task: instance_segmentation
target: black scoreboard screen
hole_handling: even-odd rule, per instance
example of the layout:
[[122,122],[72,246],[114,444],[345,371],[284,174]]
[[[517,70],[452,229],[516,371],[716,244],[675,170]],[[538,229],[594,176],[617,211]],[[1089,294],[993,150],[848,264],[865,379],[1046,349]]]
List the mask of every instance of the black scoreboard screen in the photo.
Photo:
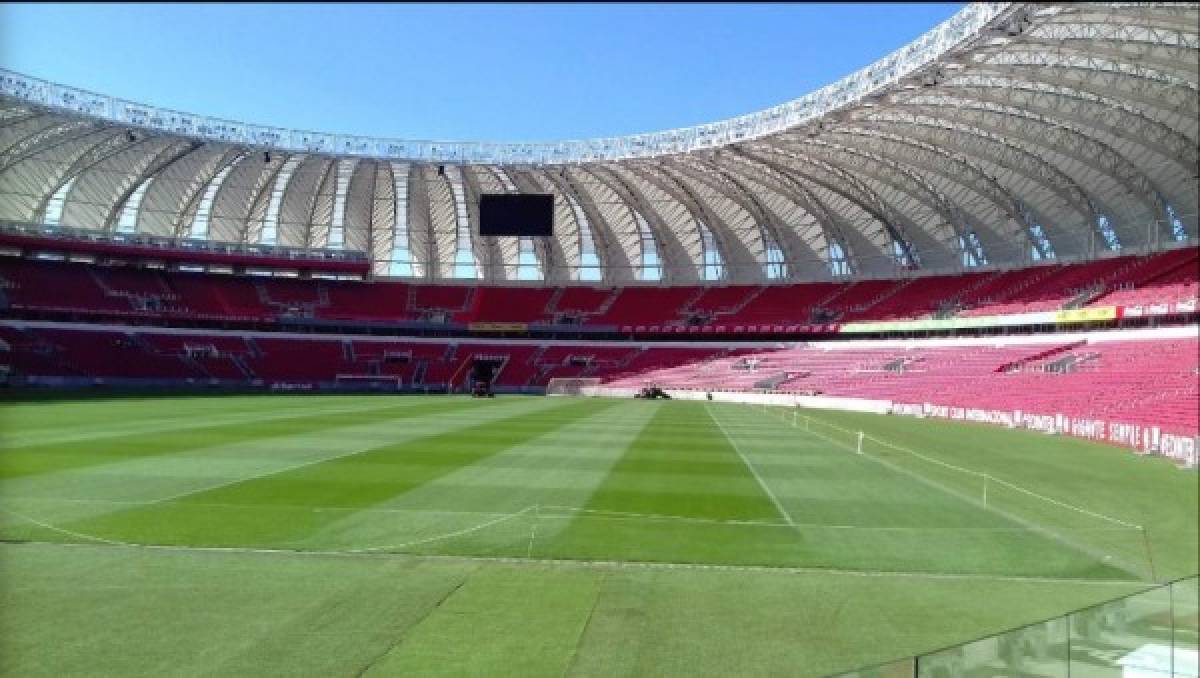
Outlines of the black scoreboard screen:
[[554,199],[553,194],[481,194],[479,203],[480,223],[480,236],[524,236],[543,237],[553,235]]

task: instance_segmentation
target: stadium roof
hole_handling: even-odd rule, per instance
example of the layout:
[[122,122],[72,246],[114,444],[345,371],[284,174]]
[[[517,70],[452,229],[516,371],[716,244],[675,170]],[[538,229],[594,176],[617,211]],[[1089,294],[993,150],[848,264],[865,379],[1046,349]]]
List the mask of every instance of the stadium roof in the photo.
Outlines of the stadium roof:
[[[1016,266],[1039,260],[1086,258],[1196,239],[1200,38],[1197,3],[1036,4],[974,3],[904,48],[830,86],[764,111],[691,128],[616,138],[537,144],[389,140],[286,130],[169,111],[0,71],[0,220],[222,241],[365,250],[378,274],[445,279],[698,283],[825,279],[841,276],[888,276],[911,270],[942,272],[980,266]],[[510,191],[555,193],[557,235],[550,239],[480,239],[477,224],[479,194]]]

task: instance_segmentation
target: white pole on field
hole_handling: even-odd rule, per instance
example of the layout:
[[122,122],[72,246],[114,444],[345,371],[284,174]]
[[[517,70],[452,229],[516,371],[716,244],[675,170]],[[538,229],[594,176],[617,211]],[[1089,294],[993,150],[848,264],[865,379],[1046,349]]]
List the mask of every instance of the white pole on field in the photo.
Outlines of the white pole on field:
[[983,497],[983,504],[986,508],[987,504],[988,488],[990,477],[988,474],[984,474]]
[[861,431],[858,432],[857,451],[858,454],[863,454],[863,449],[864,433]]

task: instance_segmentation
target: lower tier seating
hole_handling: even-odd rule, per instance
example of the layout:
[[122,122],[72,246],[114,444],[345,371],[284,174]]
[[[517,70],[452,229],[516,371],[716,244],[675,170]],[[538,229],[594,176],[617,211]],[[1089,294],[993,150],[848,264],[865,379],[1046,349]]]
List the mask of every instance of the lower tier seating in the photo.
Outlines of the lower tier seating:
[[1021,410],[1162,426],[1193,435],[1200,433],[1200,375],[1200,346],[1195,337],[1183,339],[1122,341],[1064,341],[1060,344],[1030,344],[860,348],[848,341],[760,351],[615,375],[605,381],[607,386],[635,388],[650,383],[666,388],[709,390],[751,390],[766,380],[780,377],[771,390],[797,393],[887,400],[903,403],[925,403],[992,410]]
[[222,380],[252,383],[331,383],[348,380],[387,379],[409,386],[435,388],[462,387],[475,358],[497,362],[496,387],[535,390],[560,377],[593,377],[612,387],[639,388],[645,385],[698,390],[752,390],[767,387],[774,391],[873,399],[994,410],[1021,410],[1167,427],[1193,436],[1200,433],[1200,343],[1194,334],[1167,338],[1130,338],[1120,331],[1081,339],[1070,335],[1003,339],[872,342],[824,342],[772,348],[704,344],[667,346],[611,343],[573,343],[344,338],[303,335],[184,332],[136,327],[99,328],[58,325],[33,327],[0,322],[0,370],[11,377],[185,380]]

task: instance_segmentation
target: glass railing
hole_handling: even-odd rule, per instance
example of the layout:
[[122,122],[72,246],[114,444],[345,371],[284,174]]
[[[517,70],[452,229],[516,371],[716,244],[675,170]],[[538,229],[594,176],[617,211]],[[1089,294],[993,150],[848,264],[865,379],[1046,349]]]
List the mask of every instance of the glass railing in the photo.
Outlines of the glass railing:
[[836,678],[996,678],[1001,676],[1028,678],[1196,678],[1198,674],[1198,635],[1200,631],[1200,593],[1195,575],[1154,588],[998,634],[929,653],[840,674]]
[[367,261],[366,251],[345,249],[310,248],[217,241],[179,237],[173,237],[142,234],[109,232],[97,229],[77,228],[9,221],[0,221],[0,232],[47,238],[112,243],[126,245],[167,249],[211,252],[221,254],[267,256],[278,258],[313,260]]

